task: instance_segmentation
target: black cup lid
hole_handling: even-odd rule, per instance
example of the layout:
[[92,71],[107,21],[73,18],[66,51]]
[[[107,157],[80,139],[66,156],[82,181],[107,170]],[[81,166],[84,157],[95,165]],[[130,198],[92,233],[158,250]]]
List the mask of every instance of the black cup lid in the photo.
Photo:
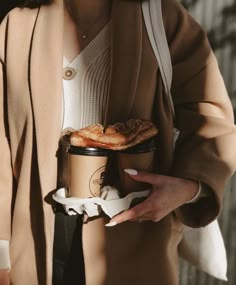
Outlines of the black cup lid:
[[148,152],[155,151],[157,147],[156,146],[156,137],[149,139],[141,143],[127,149],[120,152],[124,153],[131,154],[143,153]]
[[109,150],[100,148],[90,147],[81,147],[70,145],[68,149],[68,153],[76,155],[80,155],[95,156],[108,156]]

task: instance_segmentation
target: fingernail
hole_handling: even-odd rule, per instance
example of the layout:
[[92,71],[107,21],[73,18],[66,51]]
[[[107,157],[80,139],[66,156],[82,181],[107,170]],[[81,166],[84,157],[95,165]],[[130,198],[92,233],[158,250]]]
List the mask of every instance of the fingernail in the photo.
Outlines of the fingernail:
[[138,171],[134,169],[124,169],[124,172],[128,173],[130,175],[137,175],[138,173]]
[[110,222],[104,225],[107,227],[112,227],[117,225],[117,222],[113,221],[115,222]]

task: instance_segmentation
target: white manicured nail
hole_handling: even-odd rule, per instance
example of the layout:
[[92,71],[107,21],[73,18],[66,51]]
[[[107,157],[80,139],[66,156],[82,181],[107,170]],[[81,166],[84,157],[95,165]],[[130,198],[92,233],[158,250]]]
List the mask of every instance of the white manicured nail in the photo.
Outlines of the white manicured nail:
[[134,169],[124,169],[124,172],[128,173],[130,175],[134,175],[134,176],[138,174],[138,171]]
[[117,225],[117,222],[113,221],[115,222],[110,222],[104,225],[107,227],[112,227]]

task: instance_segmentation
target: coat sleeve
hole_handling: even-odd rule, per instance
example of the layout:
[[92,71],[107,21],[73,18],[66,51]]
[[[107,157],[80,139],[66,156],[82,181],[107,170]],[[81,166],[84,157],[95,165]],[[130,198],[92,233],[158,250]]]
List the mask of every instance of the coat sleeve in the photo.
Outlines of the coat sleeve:
[[0,159],[1,163],[0,170],[0,240],[10,240],[11,234],[11,214],[13,183],[13,176],[12,171],[10,150],[9,143],[8,129],[7,120],[7,101],[5,73],[4,52],[5,32],[7,25],[7,18],[0,26]]
[[169,43],[173,67],[173,75],[172,94],[176,112],[176,126],[180,131],[180,135],[176,145],[172,173],[173,176],[193,179],[202,182],[209,190],[209,197],[200,199],[196,204],[187,204],[176,210],[176,215],[180,218],[183,223],[193,227],[198,227],[206,225],[219,215],[222,205],[224,189],[228,180],[235,170],[236,166],[236,130],[234,124],[234,120],[233,111],[215,56],[212,51],[205,33],[199,25],[177,1],[173,0],[165,0],[163,3],[163,12],[166,31]]

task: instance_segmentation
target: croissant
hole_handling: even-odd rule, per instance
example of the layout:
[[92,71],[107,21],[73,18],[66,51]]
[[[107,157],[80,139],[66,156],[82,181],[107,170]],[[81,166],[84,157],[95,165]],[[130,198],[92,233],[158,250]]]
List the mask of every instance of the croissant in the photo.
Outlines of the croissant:
[[77,131],[73,131],[70,136],[70,143],[75,146],[84,147],[98,147],[107,149],[118,150],[124,150],[140,143],[155,136],[158,132],[157,128],[151,121],[139,119],[131,119],[123,123],[117,123],[110,125],[105,128],[100,124],[92,125],[81,129]]

